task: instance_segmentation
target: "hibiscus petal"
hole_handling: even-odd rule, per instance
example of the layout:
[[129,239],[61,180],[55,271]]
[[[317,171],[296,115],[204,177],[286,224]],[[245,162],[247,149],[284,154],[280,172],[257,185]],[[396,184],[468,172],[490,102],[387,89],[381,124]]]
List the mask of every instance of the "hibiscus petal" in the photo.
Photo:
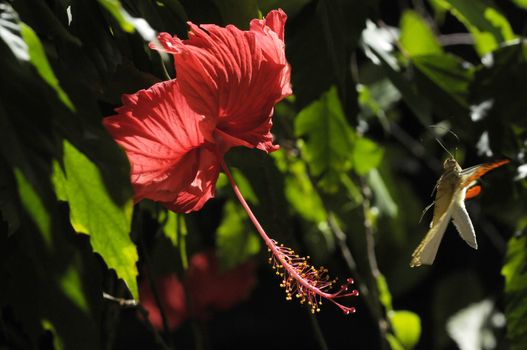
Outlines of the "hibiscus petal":
[[215,184],[219,175],[220,167],[218,162],[216,153],[207,148],[199,148],[199,168],[193,181],[184,188],[179,191],[176,198],[170,201],[166,201],[162,202],[166,207],[177,212],[186,213],[201,209],[206,202],[215,195]]
[[286,15],[282,10],[270,12],[264,20],[252,20],[250,31],[243,31],[231,25],[224,28],[214,25],[203,25],[199,27],[190,23],[189,39],[182,41],[165,33],[159,35],[159,41],[164,48],[155,47],[152,43],[151,47],[174,54],[178,78],[182,91],[192,109],[217,123],[217,129],[241,142],[234,143],[224,140],[228,148],[240,144],[247,144],[269,152],[277,148],[273,146],[270,131],[272,125],[271,118],[274,105],[286,96],[291,94],[290,79],[290,69],[285,56],[283,37]]
[[[265,19],[261,20],[253,19],[250,24],[250,30],[257,35],[257,38],[260,38],[260,42],[263,50],[270,60],[284,64],[285,66],[282,72],[280,85],[282,88],[282,98],[291,95],[292,93],[290,81],[291,69],[286,59],[285,53],[284,32],[287,15],[280,9],[269,12]],[[263,39],[259,36],[262,36],[266,39]]]
[[[125,150],[131,165],[131,181],[135,190],[135,202],[144,198],[169,203],[174,211],[184,211],[197,210],[214,194],[209,187],[213,187],[219,172],[218,160],[213,152],[204,150],[207,145],[206,139],[212,138],[212,127],[203,116],[193,111],[188,105],[176,80],[171,80],[154,85],[150,88],[131,95],[124,95],[122,99],[123,106],[115,110],[118,114],[104,119],[103,123],[111,135]],[[191,187],[196,207],[192,207],[189,200],[177,201]],[[194,185],[197,181],[200,185]]]

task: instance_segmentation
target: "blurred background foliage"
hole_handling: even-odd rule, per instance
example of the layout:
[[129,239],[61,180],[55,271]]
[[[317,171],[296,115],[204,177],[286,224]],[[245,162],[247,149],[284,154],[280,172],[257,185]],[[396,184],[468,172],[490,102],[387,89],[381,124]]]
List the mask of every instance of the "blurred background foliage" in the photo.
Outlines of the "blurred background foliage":
[[[122,0],[0,0],[0,307],[0,348],[5,349],[248,349],[462,349],[527,349],[527,164],[527,97],[526,0],[374,0]],[[216,197],[199,212],[179,216],[148,200],[132,207],[128,160],[101,126],[101,118],[112,114],[123,93],[131,93],[176,75],[170,59],[146,48],[158,30],[186,37],[187,21],[248,27],[248,22],[279,6],[287,13],[286,52],[291,66],[294,95],[276,106],[273,132],[282,149],[269,156],[256,150],[234,149],[226,156],[237,182],[259,219],[271,235],[342,279],[352,275],[362,296],[347,301],[357,307],[356,315],[347,316],[328,303],[314,317],[301,304],[286,302],[264,248],[224,177],[219,178]],[[513,162],[483,178],[484,194],[467,204],[478,235],[479,250],[470,250],[450,226],[433,267],[409,269],[410,255],[427,230],[428,215],[418,222],[448,154],[434,140],[439,137],[464,167],[505,157]]]

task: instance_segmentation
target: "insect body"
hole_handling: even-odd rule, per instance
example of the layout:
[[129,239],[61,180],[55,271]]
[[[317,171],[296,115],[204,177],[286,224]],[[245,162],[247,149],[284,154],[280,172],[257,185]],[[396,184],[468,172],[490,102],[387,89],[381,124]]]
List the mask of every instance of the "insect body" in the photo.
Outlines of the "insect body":
[[449,157],[443,164],[444,172],[436,184],[436,194],[434,202],[434,210],[433,217],[430,228],[425,237],[412,254],[411,267],[415,267],[423,265],[431,265],[436,257],[437,252],[445,231],[451,219],[460,235],[471,248],[477,249],[477,243],[474,228],[471,221],[464,204],[465,199],[473,198],[479,194],[481,190],[480,186],[476,185],[476,180],[489,171],[493,169],[509,162],[509,160],[503,160],[491,163],[486,163],[474,166],[466,169],[462,169],[453,157]]

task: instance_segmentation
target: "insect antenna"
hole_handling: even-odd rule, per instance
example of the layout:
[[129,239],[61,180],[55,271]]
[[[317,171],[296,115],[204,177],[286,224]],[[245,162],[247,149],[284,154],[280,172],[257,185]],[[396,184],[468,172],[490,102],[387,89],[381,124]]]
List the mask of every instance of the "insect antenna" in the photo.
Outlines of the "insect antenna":
[[[444,130],[453,135],[456,139],[458,144],[459,144],[460,140],[457,134],[451,130],[441,125],[430,125],[427,127],[432,128],[439,128]],[[442,148],[454,159],[455,159],[454,155],[447,149],[439,139],[438,137],[435,137],[435,139]],[[457,151],[457,147],[456,145],[454,153],[458,152]]]
[[[454,160],[455,158],[452,154],[442,143],[439,139],[439,138],[436,137],[435,139],[439,144],[450,156],[450,158],[451,156]],[[457,151],[457,146],[456,149]]]

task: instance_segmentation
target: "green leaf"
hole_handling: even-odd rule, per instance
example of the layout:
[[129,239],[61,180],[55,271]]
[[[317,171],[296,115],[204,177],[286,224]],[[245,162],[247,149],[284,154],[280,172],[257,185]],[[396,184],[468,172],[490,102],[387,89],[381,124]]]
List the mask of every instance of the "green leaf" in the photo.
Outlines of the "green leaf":
[[419,340],[421,332],[421,321],[418,315],[410,311],[402,310],[393,311],[388,314],[392,328],[394,334],[398,341],[402,346],[402,348],[408,350],[413,349]]
[[469,111],[468,94],[470,84],[473,78],[473,69],[467,66],[459,59],[455,56],[448,54],[420,56],[412,58],[413,64],[417,70],[416,79],[417,84],[422,92],[431,102],[435,106],[436,112],[448,118],[452,118],[453,115],[459,118],[466,118]]
[[[156,41],[156,32],[145,19],[131,16],[123,7],[119,0],[98,0],[99,4],[103,6],[114,18],[118,23],[122,30],[126,32],[131,33],[137,30],[137,31],[145,41]],[[176,10],[178,14],[182,15],[180,6],[169,6]]]
[[41,320],[42,327],[43,329],[50,332],[53,336],[53,348],[56,350],[61,350],[64,348],[64,344],[63,344],[59,334],[58,333],[55,327],[52,322],[46,319]]
[[379,300],[386,310],[387,312],[391,312],[393,309],[392,302],[392,298],[387,282],[385,278],[382,274],[379,274],[376,278],[377,289],[379,293]]
[[29,56],[27,44],[25,42],[20,33],[21,29],[19,25],[20,20],[18,15],[12,6],[4,3],[0,9],[2,11],[2,15],[0,18],[0,37],[9,48],[13,54],[18,60],[25,61],[29,61],[30,57]]
[[259,252],[260,248],[260,238],[254,233],[252,229],[248,229],[247,216],[241,207],[232,201],[228,201],[224,207],[223,221],[218,228],[216,233],[218,253],[221,269],[226,270],[233,268]]
[[38,228],[47,248],[52,248],[52,228],[50,215],[39,195],[25,177],[23,173],[18,168],[14,168],[14,174],[17,182],[18,192],[23,206],[34,223]]
[[186,237],[188,233],[184,218],[182,214],[178,214],[173,212],[169,210],[164,210],[160,216],[159,221],[164,223],[163,228],[163,232],[165,236],[169,239],[174,247],[178,248],[183,268],[186,269],[188,268],[188,259],[186,247]]
[[130,33],[134,32],[135,28],[134,24],[131,22],[131,18],[127,11],[123,8],[119,0],[98,0],[99,4],[101,4],[117,21],[122,29],[126,32]]
[[399,341],[395,336],[389,333],[386,336],[386,338],[392,350],[405,350],[404,348]]
[[159,220],[160,222],[164,222],[163,229],[164,234],[172,243],[176,248],[179,244],[181,235],[186,235],[187,233],[186,227],[183,219],[182,214],[178,214],[168,210],[161,212]]
[[379,209],[380,213],[385,214],[390,217],[393,218],[397,216],[398,210],[397,204],[394,201],[382,177],[377,169],[372,169],[368,174],[368,182],[373,192],[375,200],[375,204]]
[[21,35],[27,45],[27,48],[31,64],[34,66],[41,77],[50,87],[54,89],[57,95],[64,105],[68,107],[72,111],[76,111],[75,107],[64,90],[61,88],[60,84],[51,67],[47,59],[43,46],[35,32],[28,26],[24,23],[20,22]]
[[295,69],[292,70],[292,82],[294,87],[297,107],[303,108],[316,99],[333,85],[337,86],[345,110],[349,118],[353,118],[357,109],[355,84],[348,68],[351,54],[358,46],[361,33],[368,15],[369,7],[374,7],[377,1],[343,0],[333,0],[331,1],[312,1],[304,7],[299,15],[288,20],[286,34],[287,52],[288,60]]
[[477,52],[482,56],[496,49],[503,42],[515,39],[511,26],[507,20],[493,5],[491,1],[483,0],[438,0],[437,2],[447,9],[463,23],[471,33],[474,39]]
[[527,343],[527,236],[513,237],[509,240],[507,248],[506,261],[501,271],[502,274],[505,278],[505,311],[507,322],[507,337],[510,342],[510,350],[517,350],[523,349]]
[[392,297],[385,277],[380,273],[376,278],[377,288],[379,295],[379,300],[385,309],[390,323],[393,334],[387,333],[386,338],[393,350],[409,350],[414,348],[420,338],[421,328],[421,324],[419,316],[412,312],[404,310],[393,310]]
[[327,221],[326,213],[324,209],[323,204],[320,197],[313,186],[308,175],[305,162],[294,157],[290,157],[286,161],[287,154],[281,150],[277,152],[273,152],[272,155],[279,163],[283,162],[287,168],[287,174],[285,180],[285,193],[288,201],[295,211],[308,221],[316,224]]
[[231,171],[235,181],[239,188],[239,189],[243,194],[245,199],[255,205],[259,205],[259,201],[249,181],[245,175],[237,168],[233,168]]
[[114,269],[119,277],[124,280],[134,298],[138,299],[138,293],[136,277],[138,273],[136,266],[138,255],[136,248],[129,236],[133,206],[131,199],[121,206],[115,204],[105,187],[100,171],[94,163],[67,141],[64,141],[64,156],[63,160],[64,170],[55,161],[53,176],[53,181],[57,195],[62,200],[67,200],[70,208],[70,223],[78,233],[84,233],[89,235],[93,250],[101,255],[108,267]]
[[512,0],[516,5],[522,8],[527,9],[527,0]]
[[443,51],[439,42],[430,28],[422,17],[414,11],[410,10],[407,10],[403,12],[400,22],[400,43],[405,50],[411,57],[415,56],[437,54],[441,54]]
[[389,125],[388,114],[389,110],[393,108],[394,104],[401,100],[401,94],[393,84],[387,78],[383,78],[370,84],[357,84],[357,90],[359,94],[359,104],[361,108],[361,115],[362,119],[367,119],[373,115],[377,117],[385,130],[389,130],[390,126]]
[[361,176],[366,175],[370,171],[375,168],[379,165],[382,159],[383,155],[383,150],[373,141],[365,137],[356,137],[353,143],[352,160],[353,168],[357,174]]
[[306,138],[305,142],[301,144],[302,154],[305,158],[313,175],[319,178],[321,187],[329,192],[337,190],[340,173],[350,169],[354,134],[346,120],[338,97],[336,88],[334,86],[319,99],[300,111],[295,121],[295,134]]
[[88,302],[83,292],[81,277],[77,266],[71,264],[64,272],[58,281],[62,291],[75,306],[87,314],[90,312]]
[[375,64],[381,66],[386,76],[399,91],[403,99],[416,116],[417,116],[423,125],[429,125],[431,122],[431,117],[432,107],[430,101],[422,97],[422,92],[415,83],[413,74],[406,74],[401,68],[393,50],[394,45],[393,38],[393,33],[384,28],[377,27],[373,22],[369,21],[366,28],[362,34],[362,40],[364,45],[365,53],[371,60]]

